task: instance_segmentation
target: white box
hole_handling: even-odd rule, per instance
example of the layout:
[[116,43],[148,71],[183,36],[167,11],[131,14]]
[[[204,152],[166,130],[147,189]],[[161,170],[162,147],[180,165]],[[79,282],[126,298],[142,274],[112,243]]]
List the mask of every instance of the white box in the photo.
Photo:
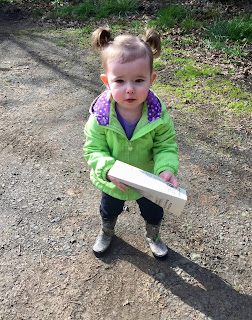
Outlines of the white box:
[[127,164],[118,160],[117,160],[112,168],[110,169],[109,174],[110,175],[127,186],[160,206],[165,210],[178,216],[181,214],[187,200],[186,190],[179,187],[175,188],[171,186],[162,179],[155,175],[143,170]]

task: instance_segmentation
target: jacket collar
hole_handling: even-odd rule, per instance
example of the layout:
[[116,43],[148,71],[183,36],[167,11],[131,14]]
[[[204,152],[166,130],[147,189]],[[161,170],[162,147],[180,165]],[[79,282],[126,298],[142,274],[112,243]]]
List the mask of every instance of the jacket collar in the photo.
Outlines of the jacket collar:
[[[107,90],[101,94],[93,103],[91,106],[91,111],[92,113],[96,118],[99,125],[108,126],[109,124],[110,107],[113,100],[111,93],[109,90]],[[150,89],[146,100],[148,108],[148,114],[147,112],[148,122],[151,123],[160,118],[161,118],[162,107],[160,101]]]

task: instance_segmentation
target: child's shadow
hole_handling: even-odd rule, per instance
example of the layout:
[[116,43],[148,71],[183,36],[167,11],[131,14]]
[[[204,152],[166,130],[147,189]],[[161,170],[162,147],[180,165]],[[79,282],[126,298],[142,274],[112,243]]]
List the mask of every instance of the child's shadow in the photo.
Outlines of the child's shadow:
[[[169,256],[166,261],[159,261],[138,250],[120,238],[114,237],[112,246],[107,255],[102,258],[102,261],[109,264],[116,260],[125,260],[163,284],[163,286],[187,304],[197,310],[214,320],[247,320],[252,319],[252,296],[241,294],[235,290],[221,278],[207,269],[202,267],[169,248]],[[185,281],[178,273],[181,273],[186,272],[189,282]],[[155,275],[156,269],[161,269],[161,280],[160,273]],[[174,269],[181,271],[177,273]],[[190,280],[194,280],[189,284]]]

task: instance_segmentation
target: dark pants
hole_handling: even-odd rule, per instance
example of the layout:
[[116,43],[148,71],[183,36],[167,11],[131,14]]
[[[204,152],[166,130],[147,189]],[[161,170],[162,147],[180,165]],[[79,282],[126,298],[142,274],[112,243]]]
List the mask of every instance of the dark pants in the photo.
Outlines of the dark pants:
[[[109,220],[111,221],[115,219],[123,210],[124,202],[126,201],[117,199],[103,192],[102,193],[102,197],[100,205],[100,214],[103,219]],[[159,223],[163,217],[163,211],[162,207],[161,207],[147,199],[143,197],[137,200],[136,200],[139,206],[141,214],[144,219],[147,223],[155,225],[159,224]]]

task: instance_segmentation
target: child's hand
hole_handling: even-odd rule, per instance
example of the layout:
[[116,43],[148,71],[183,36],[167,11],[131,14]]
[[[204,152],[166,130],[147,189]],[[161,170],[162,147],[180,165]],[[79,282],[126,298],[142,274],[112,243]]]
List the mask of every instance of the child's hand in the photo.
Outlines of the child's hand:
[[106,178],[113,183],[121,190],[125,192],[128,187],[126,186],[122,183],[117,180],[109,175],[109,170],[106,175]]
[[159,174],[159,177],[163,179],[165,182],[169,182],[170,183],[176,188],[178,187],[178,182],[175,176],[171,171],[167,170],[164,171]]

